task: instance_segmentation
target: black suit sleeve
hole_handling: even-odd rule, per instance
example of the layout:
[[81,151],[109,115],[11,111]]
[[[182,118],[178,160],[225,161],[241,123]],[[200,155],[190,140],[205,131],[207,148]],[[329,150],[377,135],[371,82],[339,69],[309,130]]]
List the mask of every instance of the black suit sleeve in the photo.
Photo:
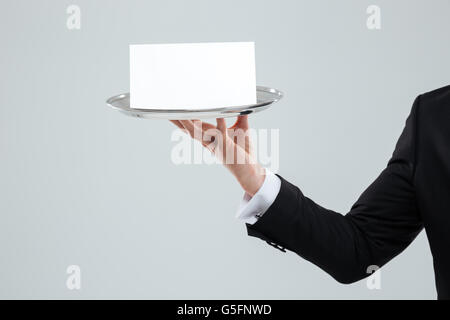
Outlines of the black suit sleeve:
[[367,269],[370,265],[382,266],[406,248],[415,238],[423,227],[416,204],[414,181],[414,176],[416,161],[416,141],[418,112],[420,100],[420,95],[415,101],[403,131],[396,145],[395,151],[387,166],[373,183],[369,186],[352,207],[348,214],[343,215],[324,208],[305,196],[297,187],[280,177],[281,181],[281,189],[275,201],[264,215],[253,225],[247,225],[248,234],[262,239],[279,248],[280,246],[292,251],[321,268],[341,283],[350,283],[368,276]]

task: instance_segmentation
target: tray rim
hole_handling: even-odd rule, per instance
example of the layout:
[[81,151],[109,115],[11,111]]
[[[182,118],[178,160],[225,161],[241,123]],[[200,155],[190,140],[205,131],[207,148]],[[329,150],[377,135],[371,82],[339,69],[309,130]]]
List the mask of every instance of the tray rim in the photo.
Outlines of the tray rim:
[[185,113],[194,114],[217,113],[235,113],[248,110],[257,109],[271,104],[278,101],[284,97],[284,93],[277,89],[264,86],[256,86],[256,90],[260,92],[264,92],[274,94],[275,98],[265,101],[254,104],[238,106],[221,107],[213,108],[207,108],[194,110],[190,109],[145,109],[126,107],[120,107],[113,104],[116,101],[130,96],[130,93],[124,93],[113,96],[107,99],[106,102],[107,106],[120,111],[129,113],[138,114],[152,115],[165,114],[187,114]]

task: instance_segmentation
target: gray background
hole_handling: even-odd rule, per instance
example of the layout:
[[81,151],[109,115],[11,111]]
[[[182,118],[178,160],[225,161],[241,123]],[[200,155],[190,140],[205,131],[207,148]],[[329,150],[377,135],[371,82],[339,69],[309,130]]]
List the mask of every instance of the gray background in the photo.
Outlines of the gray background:
[[[128,91],[128,44],[133,43],[156,43],[222,41],[256,41],[257,84],[279,88],[285,92],[285,98],[271,109],[250,118],[254,128],[280,128],[280,174],[301,187],[305,194],[324,206],[345,213],[363,190],[386,165],[416,95],[449,83],[450,65],[450,2],[446,0],[425,1],[316,1],[207,0],[173,1],[81,1],[33,1],[3,0],[0,12],[0,71],[0,298],[258,298],[283,299],[348,298],[435,298],[432,260],[424,233],[402,254],[382,269],[382,290],[367,290],[365,280],[348,286],[338,284],[328,275],[292,253],[284,254],[257,239],[247,237],[244,225],[233,218],[242,193],[230,174],[219,166],[193,165],[174,165],[170,160],[172,126],[167,121],[131,119],[105,107],[106,97]],[[71,292],[65,287],[66,267],[71,264],[81,265],[83,289]],[[380,5],[382,12],[382,30],[372,32],[366,28],[366,7],[371,4]],[[66,27],[66,7],[71,4],[80,5],[82,15],[81,31],[69,31]]]

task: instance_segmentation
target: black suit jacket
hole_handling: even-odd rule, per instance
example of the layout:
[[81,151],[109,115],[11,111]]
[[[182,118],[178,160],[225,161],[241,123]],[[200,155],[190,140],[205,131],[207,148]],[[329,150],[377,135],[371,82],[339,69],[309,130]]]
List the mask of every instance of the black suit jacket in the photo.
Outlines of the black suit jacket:
[[421,95],[416,98],[404,129],[398,141],[394,152],[386,167],[379,176],[364,192],[345,216],[322,207],[304,195],[298,188],[282,178],[280,191],[275,201],[264,215],[254,225],[247,225],[249,235],[258,237],[281,250],[285,248],[294,252],[318,266],[342,283],[350,283],[368,276],[367,268],[372,265],[382,266],[405,249],[416,237],[421,230],[425,228],[433,256],[436,285],[439,299],[450,299],[450,85]]

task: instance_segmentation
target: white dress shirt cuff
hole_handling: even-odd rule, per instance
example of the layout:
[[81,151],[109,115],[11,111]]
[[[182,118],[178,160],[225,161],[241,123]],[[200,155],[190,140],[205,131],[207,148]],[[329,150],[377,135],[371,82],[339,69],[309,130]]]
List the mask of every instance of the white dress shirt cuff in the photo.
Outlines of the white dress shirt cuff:
[[268,169],[265,169],[265,179],[261,187],[253,197],[246,193],[244,195],[237,212],[236,217],[246,223],[250,224],[254,224],[269,208],[275,200],[280,190],[281,185],[281,181],[279,177],[278,177]]

